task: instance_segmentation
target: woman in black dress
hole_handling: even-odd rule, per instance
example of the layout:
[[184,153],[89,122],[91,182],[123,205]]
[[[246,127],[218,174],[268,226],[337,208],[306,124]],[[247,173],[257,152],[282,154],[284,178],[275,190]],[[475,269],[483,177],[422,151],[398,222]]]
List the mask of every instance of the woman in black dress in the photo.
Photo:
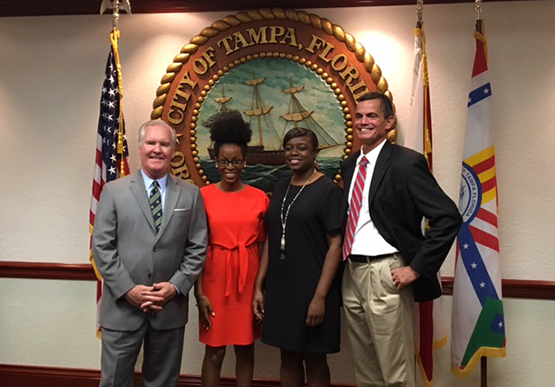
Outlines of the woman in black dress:
[[255,285],[253,304],[257,318],[263,319],[262,342],[280,348],[281,354],[280,382],[285,386],[303,386],[306,378],[308,386],[330,386],[330,375],[326,354],[339,352],[340,330],[340,286],[337,271],[341,257],[340,208],[342,194],[340,188],[316,168],[315,162],[318,151],[318,139],[310,129],[293,128],[285,135],[283,143],[286,162],[294,174],[276,184],[266,216],[268,242],[265,247]]

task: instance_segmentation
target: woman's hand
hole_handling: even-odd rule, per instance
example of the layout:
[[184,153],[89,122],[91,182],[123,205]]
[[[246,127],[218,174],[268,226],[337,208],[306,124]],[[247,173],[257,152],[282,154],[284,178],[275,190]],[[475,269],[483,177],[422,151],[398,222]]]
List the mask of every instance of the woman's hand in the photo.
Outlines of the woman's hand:
[[264,295],[261,289],[255,289],[253,297],[253,311],[256,318],[257,322],[258,323],[262,322],[264,315]]
[[308,313],[306,321],[306,325],[311,327],[316,326],[322,324],[324,319],[325,309],[325,299],[315,296],[312,300],[310,304],[308,309]]
[[203,325],[207,331],[211,328],[211,318],[215,317],[216,315],[212,307],[210,300],[204,295],[197,300],[197,304],[202,325]]

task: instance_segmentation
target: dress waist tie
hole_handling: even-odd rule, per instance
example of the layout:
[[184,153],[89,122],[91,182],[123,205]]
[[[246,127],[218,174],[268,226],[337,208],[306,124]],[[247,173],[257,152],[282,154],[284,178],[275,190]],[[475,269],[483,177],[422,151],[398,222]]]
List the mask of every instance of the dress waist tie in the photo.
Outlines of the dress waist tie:
[[225,246],[216,244],[212,244],[210,247],[227,250],[226,259],[226,277],[225,296],[228,297],[232,291],[232,267],[231,260],[233,251],[238,250],[239,275],[238,282],[238,293],[243,295],[245,288],[248,271],[248,250],[257,245],[257,241],[250,244],[240,243],[230,246]]

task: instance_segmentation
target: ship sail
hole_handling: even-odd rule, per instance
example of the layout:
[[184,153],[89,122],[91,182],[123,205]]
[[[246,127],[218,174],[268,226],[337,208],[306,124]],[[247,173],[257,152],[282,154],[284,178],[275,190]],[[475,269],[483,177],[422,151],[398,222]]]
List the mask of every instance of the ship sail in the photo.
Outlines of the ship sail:
[[304,86],[300,86],[298,87],[294,87],[287,89],[282,90],[284,93],[289,94],[295,94],[304,90]]
[[290,88],[281,90],[290,96],[288,112],[280,117],[285,120],[284,134],[289,128],[296,126],[304,127],[313,131],[317,136],[319,144],[319,149],[325,149],[341,145],[341,143],[331,136],[316,120],[313,116],[314,111],[310,111],[306,109],[296,96],[296,94],[304,90],[304,86],[293,86],[292,79]]
[[[281,145],[281,141],[274,127],[270,113],[273,107],[265,105],[261,94],[259,90],[259,85],[263,83],[267,78],[255,78],[245,81],[245,84],[253,87],[253,91],[250,109],[243,112],[250,117],[250,124],[253,129],[258,135],[258,146],[262,146],[266,150],[270,150],[275,151],[280,149]],[[253,121],[255,122],[255,126],[253,126]]]
[[246,115],[251,116],[259,116],[267,114],[271,111],[273,107],[271,106],[272,107],[268,107],[252,110],[248,110],[244,112]]
[[293,122],[297,123],[303,121],[314,113],[314,111],[306,111],[302,112],[290,113],[280,116],[284,119],[289,122]]
[[[221,104],[224,104],[228,102],[233,98],[231,97],[224,97],[220,98],[215,98],[214,101]],[[222,110],[227,110],[223,107],[222,105]]]
[[225,94],[225,90],[226,89],[222,88],[222,97],[216,98],[214,100],[216,103],[221,104],[220,111],[224,111],[227,110],[226,105],[232,98],[233,97],[226,97]]
[[262,83],[267,79],[265,78],[257,78],[259,79],[254,79],[246,81],[245,84],[249,85],[250,86],[256,86]]

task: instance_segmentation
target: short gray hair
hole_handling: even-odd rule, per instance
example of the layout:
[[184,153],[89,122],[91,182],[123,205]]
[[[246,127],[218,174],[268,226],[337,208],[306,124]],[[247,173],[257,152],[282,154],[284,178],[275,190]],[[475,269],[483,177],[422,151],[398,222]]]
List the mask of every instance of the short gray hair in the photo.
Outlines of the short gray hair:
[[138,139],[139,145],[142,145],[143,141],[146,131],[147,128],[153,126],[157,126],[165,128],[169,130],[171,134],[172,144],[172,145],[175,149],[176,145],[176,133],[175,129],[165,122],[161,120],[150,120],[141,125],[139,129],[139,134]]

